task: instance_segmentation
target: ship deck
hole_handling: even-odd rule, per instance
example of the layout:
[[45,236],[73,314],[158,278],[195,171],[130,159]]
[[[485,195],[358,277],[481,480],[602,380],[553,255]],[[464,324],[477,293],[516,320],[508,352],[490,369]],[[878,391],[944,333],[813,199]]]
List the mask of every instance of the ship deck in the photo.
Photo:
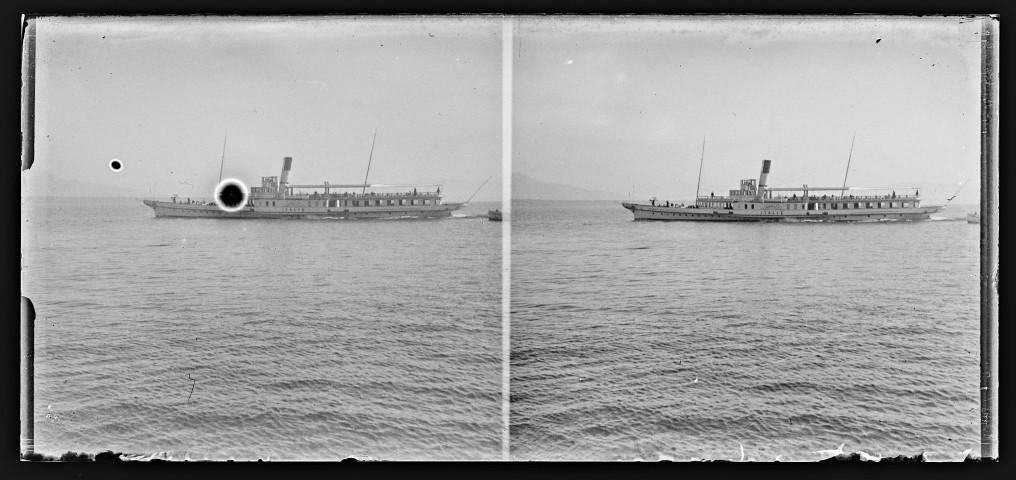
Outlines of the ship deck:
[[749,208],[686,206],[669,206],[623,202],[621,206],[633,212],[635,220],[682,221],[729,221],[752,222],[809,222],[832,221],[871,221],[894,220],[924,220],[944,208],[935,206],[923,207],[903,207],[836,209],[829,208],[809,210],[804,208],[790,210],[776,207],[776,203],[759,203],[757,208]]
[[148,200],[142,202],[153,209],[156,217],[242,218],[279,219],[367,219],[427,218],[447,217],[465,204],[459,203],[446,203],[434,205],[412,205],[344,207],[307,206],[295,201],[287,205],[269,206],[247,206],[235,212],[227,212],[214,204],[200,203],[182,203]]

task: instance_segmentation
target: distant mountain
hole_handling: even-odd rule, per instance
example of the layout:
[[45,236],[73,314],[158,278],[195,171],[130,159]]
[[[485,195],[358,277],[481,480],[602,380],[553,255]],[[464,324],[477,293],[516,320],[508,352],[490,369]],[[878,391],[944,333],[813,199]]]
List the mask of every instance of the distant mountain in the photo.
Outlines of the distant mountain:
[[37,197],[50,196],[73,197],[135,197],[139,198],[151,196],[148,192],[143,190],[104,185],[78,180],[69,179],[45,173],[41,175],[30,170],[22,173],[22,195]]
[[537,181],[527,175],[515,172],[512,176],[512,198],[520,200],[616,200],[625,198],[625,195],[609,192],[588,189],[562,184]]

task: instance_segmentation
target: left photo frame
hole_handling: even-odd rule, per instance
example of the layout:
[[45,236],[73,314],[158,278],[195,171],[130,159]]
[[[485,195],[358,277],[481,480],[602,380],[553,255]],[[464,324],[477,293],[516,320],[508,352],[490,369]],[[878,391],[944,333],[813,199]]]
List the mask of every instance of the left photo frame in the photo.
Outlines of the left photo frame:
[[204,460],[502,460],[503,421],[502,346],[502,19],[498,17],[258,17],[57,16],[29,18],[25,35],[25,155],[21,177],[21,285],[30,353],[22,394],[22,455],[111,454],[123,459]]

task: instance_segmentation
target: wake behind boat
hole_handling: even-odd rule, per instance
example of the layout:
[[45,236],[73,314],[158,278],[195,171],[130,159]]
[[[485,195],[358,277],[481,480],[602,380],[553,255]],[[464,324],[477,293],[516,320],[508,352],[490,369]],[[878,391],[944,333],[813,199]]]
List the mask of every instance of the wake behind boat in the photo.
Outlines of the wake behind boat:
[[[289,184],[288,178],[292,163],[292,157],[284,157],[281,177],[271,176],[262,177],[261,187],[252,187],[248,196],[245,191],[242,200],[234,208],[225,208],[218,203],[198,202],[178,202],[175,195],[171,201],[143,200],[144,204],[154,209],[155,217],[251,218],[306,218],[331,219],[428,218],[449,217],[452,212],[462,207],[465,203],[442,203],[441,186],[432,184],[387,185],[369,184],[331,184],[325,181],[321,184],[301,185]],[[214,192],[218,198],[222,195],[221,187]],[[247,190],[239,184],[240,189]]]
[[766,182],[772,161],[764,159],[757,185],[755,179],[741,180],[740,190],[730,190],[727,196],[696,196],[695,204],[686,206],[657,201],[654,197],[648,204],[623,202],[622,206],[633,213],[636,220],[773,222],[832,221],[927,220],[931,214],[941,211],[945,206],[921,206],[918,187],[879,188],[843,187],[821,187],[769,188]]

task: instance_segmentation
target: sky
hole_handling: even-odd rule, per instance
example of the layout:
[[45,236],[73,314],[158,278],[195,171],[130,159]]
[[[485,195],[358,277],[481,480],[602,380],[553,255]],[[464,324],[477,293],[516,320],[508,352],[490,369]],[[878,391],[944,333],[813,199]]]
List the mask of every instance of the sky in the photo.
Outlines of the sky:
[[[211,198],[222,165],[224,178],[235,177],[250,186],[260,186],[260,177],[280,174],[283,156],[294,157],[290,183],[362,183],[370,160],[370,183],[443,183],[446,201],[464,201],[491,175],[476,201],[501,199],[501,19],[497,17],[53,17],[39,19],[37,30],[35,163],[22,177],[22,191],[32,195],[91,196],[108,189],[112,194],[128,191],[160,197],[176,194],[196,198]],[[124,162],[120,173],[109,168],[112,159]]]
[[923,199],[940,204],[961,189],[955,203],[978,203],[980,192],[980,23],[957,17],[820,17],[698,16],[694,17],[531,17],[519,19],[514,39],[513,118],[513,170],[540,180],[618,193],[620,198],[693,199],[701,160],[701,194],[739,189],[739,179],[758,178],[763,158],[773,161],[768,183],[770,187],[842,186],[849,158],[848,187],[920,186]]
[[[925,199],[940,203],[959,190],[956,203],[978,203],[980,192],[980,23],[960,17],[598,16],[513,17],[511,116],[512,169],[535,180],[612,193],[621,198],[691,200],[702,160],[702,194],[738,188],[740,179],[758,177],[762,159],[772,159],[771,187],[841,186],[849,159],[848,187],[919,186]],[[291,183],[360,183],[370,162],[370,183],[443,183],[446,201],[465,201],[489,176],[476,201],[501,199],[502,23],[501,16],[275,17],[194,17],[47,17],[39,20],[37,29],[35,164],[22,178],[22,191],[31,195],[118,195],[211,197],[224,156],[223,174],[257,187],[262,176],[279,174],[283,156],[294,157]],[[120,173],[108,168],[113,158],[124,162]]]

